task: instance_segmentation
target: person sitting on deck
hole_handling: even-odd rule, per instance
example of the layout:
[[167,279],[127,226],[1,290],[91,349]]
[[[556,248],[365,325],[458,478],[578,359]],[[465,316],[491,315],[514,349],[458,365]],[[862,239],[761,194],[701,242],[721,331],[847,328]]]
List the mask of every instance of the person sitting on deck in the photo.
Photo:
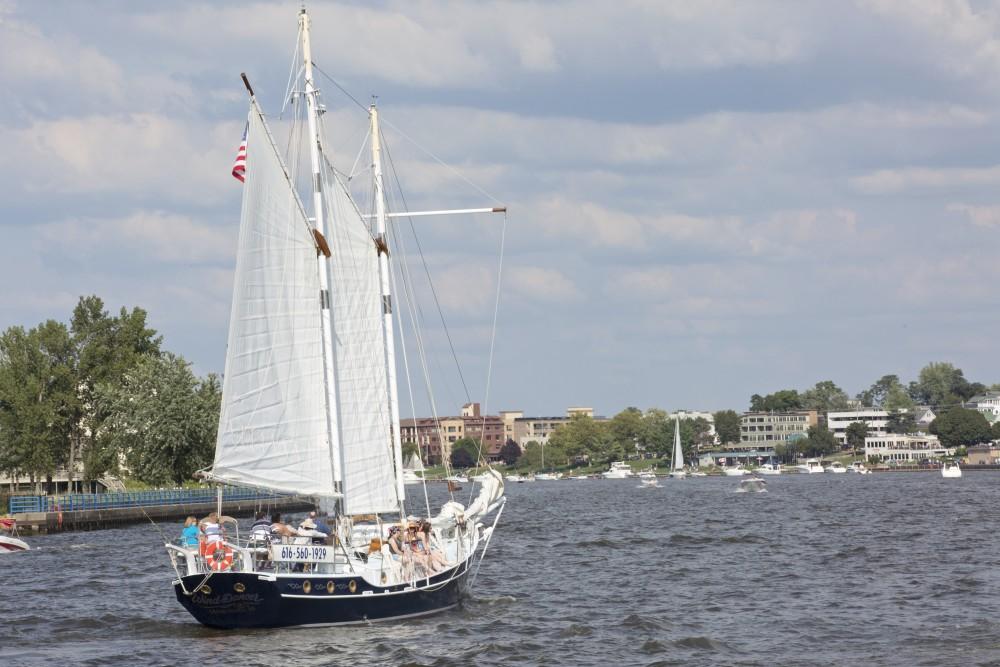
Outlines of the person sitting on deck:
[[403,568],[404,576],[410,576],[412,573],[412,562],[411,553],[406,547],[403,541],[401,528],[398,526],[391,526],[388,532],[387,541],[392,559],[399,562]]
[[181,545],[187,547],[197,547],[199,543],[199,539],[200,533],[197,519],[190,515],[185,521],[181,536]]
[[298,536],[308,538],[312,544],[325,544],[328,534],[317,529],[317,524],[310,518],[306,518],[300,525],[298,532]]
[[432,542],[432,528],[430,522],[425,519],[421,519],[419,526],[419,532],[427,557],[428,563],[434,572],[440,572],[447,568],[448,564],[445,558],[441,552]]
[[224,541],[224,535],[221,523],[217,512],[213,512],[199,522],[199,527],[204,537],[204,544],[209,544]]
[[324,533],[328,536],[326,540],[326,544],[333,544],[332,540],[333,532],[325,520],[325,515],[319,515],[314,511],[309,513],[309,518],[315,522],[317,531]]
[[250,531],[250,537],[251,541],[263,544],[269,543],[271,538],[271,528],[272,522],[266,517],[264,512],[257,512],[255,516],[255,520],[251,526]]
[[281,517],[280,513],[274,513],[271,517],[271,524],[270,529],[273,536],[279,539],[288,537],[289,538],[298,536],[298,532],[293,527],[281,522]]

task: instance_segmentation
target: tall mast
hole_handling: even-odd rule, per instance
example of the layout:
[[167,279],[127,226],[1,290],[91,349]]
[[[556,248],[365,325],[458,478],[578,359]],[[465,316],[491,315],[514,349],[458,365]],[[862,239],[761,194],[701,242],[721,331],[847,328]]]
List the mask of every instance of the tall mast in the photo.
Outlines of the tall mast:
[[390,412],[394,466],[396,474],[397,496],[399,500],[401,518],[405,514],[404,500],[405,494],[402,472],[400,420],[397,383],[390,283],[388,242],[386,232],[386,221],[385,198],[381,158],[380,132],[377,106],[373,103],[370,107],[373,170],[375,189],[376,213],[376,245],[378,249],[378,255],[382,300],[388,387],[388,396]]
[[[317,260],[321,291],[320,297],[324,360],[324,380],[327,403],[327,427],[335,488],[343,480],[339,453],[340,448],[337,419],[337,400],[335,390],[332,318],[330,296],[330,271],[329,258],[318,252]],[[311,22],[304,7],[300,13],[299,18],[304,66],[305,91],[309,132],[309,145],[312,174],[314,228],[324,237],[328,236],[324,215],[320,156],[321,146],[318,125],[318,92],[314,84],[309,31]]]

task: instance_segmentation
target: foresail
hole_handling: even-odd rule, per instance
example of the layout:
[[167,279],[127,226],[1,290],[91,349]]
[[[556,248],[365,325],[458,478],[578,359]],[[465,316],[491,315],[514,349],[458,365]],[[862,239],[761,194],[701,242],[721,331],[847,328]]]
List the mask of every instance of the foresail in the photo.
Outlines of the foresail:
[[305,216],[257,106],[251,110],[247,140],[247,162],[218,438],[212,477],[226,482],[317,496],[335,495],[326,419],[319,281],[315,248]]
[[336,385],[344,512],[351,515],[396,511],[402,499],[397,497],[396,473],[393,455],[385,345],[377,252],[371,233],[341,182],[328,169],[324,176],[324,190],[329,211],[331,286],[331,299]]

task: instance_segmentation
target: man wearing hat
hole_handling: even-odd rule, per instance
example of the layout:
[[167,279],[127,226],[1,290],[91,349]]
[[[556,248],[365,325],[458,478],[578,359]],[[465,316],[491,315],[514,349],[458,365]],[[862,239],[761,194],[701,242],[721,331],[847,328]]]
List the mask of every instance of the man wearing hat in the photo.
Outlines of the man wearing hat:
[[307,517],[304,521],[301,522],[298,532],[300,536],[312,538],[312,544],[324,544],[328,533],[317,530],[317,525],[312,518]]

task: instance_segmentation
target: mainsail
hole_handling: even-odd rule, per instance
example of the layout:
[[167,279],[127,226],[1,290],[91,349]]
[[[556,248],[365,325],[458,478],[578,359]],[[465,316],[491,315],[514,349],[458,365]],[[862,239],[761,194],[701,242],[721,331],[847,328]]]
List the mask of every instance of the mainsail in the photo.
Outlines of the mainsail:
[[247,168],[244,188],[218,438],[211,478],[229,483],[318,496],[336,496],[327,426],[316,248],[303,210],[256,104],[251,107],[247,137]]
[[400,504],[396,482],[397,474],[392,447],[392,427],[389,409],[385,338],[382,321],[382,304],[377,249],[368,226],[336,174],[328,167],[323,174],[325,200],[328,207],[330,257],[330,279],[335,381],[344,513],[349,515],[398,511]]

